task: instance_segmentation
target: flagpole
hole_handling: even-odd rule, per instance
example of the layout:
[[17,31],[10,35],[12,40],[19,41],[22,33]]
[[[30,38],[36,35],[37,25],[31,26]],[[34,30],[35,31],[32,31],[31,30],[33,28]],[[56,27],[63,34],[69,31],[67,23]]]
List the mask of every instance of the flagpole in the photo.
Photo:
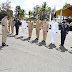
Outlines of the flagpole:
[[56,18],[56,6],[54,6],[54,18]]
[[60,12],[60,24],[62,21],[62,9]]
[[51,22],[51,9],[50,11],[49,22]]

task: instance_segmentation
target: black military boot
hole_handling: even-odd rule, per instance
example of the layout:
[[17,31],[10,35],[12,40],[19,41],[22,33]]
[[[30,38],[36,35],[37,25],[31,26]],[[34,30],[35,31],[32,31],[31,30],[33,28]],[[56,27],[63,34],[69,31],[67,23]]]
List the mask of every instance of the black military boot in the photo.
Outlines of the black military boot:
[[41,41],[45,43],[45,40]]
[[29,41],[31,38],[32,37],[29,37]]
[[6,44],[2,42],[2,46],[9,46],[7,45]]
[[37,40],[38,40],[38,38],[34,39]]
[[5,46],[5,43],[2,42],[2,46]]

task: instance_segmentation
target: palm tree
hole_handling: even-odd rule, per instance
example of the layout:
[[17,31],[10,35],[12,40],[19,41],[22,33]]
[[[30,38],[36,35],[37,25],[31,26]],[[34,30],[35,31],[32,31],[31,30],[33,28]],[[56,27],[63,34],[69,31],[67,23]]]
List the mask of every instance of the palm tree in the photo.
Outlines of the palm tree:
[[37,16],[36,15],[35,10],[33,13],[33,17]]
[[32,12],[30,10],[28,13],[29,17],[29,19],[32,14]]
[[47,3],[45,2],[43,2],[41,10],[45,12],[47,5]]
[[21,11],[21,15],[24,16],[25,16],[25,10],[23,8]]
[[15,13],[16,16],[19,17],[21,11],[21,7],[20,6],[16,6]]
[[20,16],[20,17],[22,20],[24,16],[25,18],[25,10],[23,9],[21,9]]

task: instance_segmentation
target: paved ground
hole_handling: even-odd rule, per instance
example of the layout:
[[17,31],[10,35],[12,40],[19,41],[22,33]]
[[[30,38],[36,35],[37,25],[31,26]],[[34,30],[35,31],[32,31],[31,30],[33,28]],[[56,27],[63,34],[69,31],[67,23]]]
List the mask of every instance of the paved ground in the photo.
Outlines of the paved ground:
[[[12,37],[10,34],[7,40],[7,44],[9,44],[9,46],[8,47],[4,47],[4,48],[0,49],[0,72],[72,72],[72,48],[69,47],[72,47],[72,32],[68,32],[70,33],[68,34],[65,42],[65,47],[63,48],[59,46],[60,44],[60,31],[58,32],[55,44],[55,46],[51,45],[50,44],[51,37],[51,33],[50,29],[49,31],[46,42],[46,46],[45,46],[40,43],[42,40],[42,30],[40,33],[40,39],[38,43],[34,43],[33,41],[36,37],[35,33],[35,29],[34,28],[32,38],[29,42],[26,38],[28,37],[28,31],[27,31],[25,36],[25,40],[22,40],[21,37],[21,27],[20,30],[19,36],[15,37]],[[0,46],[1,44],[1,38],[2,36],[1,33],[2,35],[1,30],[1,25],[0,28]],[[1,45],[0,47],[1,48]]]

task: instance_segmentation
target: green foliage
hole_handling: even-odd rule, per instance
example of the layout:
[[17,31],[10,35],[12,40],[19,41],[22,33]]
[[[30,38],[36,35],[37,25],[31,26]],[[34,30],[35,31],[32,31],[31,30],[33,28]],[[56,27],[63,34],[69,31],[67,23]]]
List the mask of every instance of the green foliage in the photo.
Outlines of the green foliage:
[[[71,4],[65,3],[65,6],[64,4],[63,9],[68,7],[72,6]],[[66,16],[67,20],[69,17],[70,16]],[[72,18],[72,17],[71,16],[71,18]]]
[[65,3],[65,6],[64,4],[63,9],[68,7],[72,6],[71,4]]
[[32,9],[34,9],[33,12],[34,15],[32,16],[36,16],[39,12],[41,9],[42,8],[38,5],[37,5]]
[[26,20],[33,19],[31,20],[35,20],[35,18],[34,17],[29,17],[31,18],[26,18]]
[[10,1],[8,2],[2,3],[1,7],[2,5],[2,10],[5,11],[7,11],[11,9],[11,4],[10,6],[11,2]]
[[38,14],[42,20],[43,17],[44,18],[49,18],[49,14],[51,13],[51,7],[47,6],[47,3],[45,2],[43,2],[42,6],[37,5],[32,9],[34,9],[33,12],[33,17],[37,16]]
[[16,6],[15,12],[15,16],[19,17],[21,11],[21,7],[20,6]]
[[47,3],[45,2],[43,2],[42,6],[41,11],[45,11],[47,6]]
[[32,13],[34,18],[36,15],[35,11]]
[[16,6],[15,13],[15,17],[19,17],[17,18],[22,19],[25,17],[25,10],[23,8],[22,10],[20,6]]
[[29,19],[32,14],[32,12],[30,10],[28,13],[29,17]]
[[2,18],[4,13],[7,13],[8,15],[8,17],[13,17],[13,10],[12,12],[11,7],[10,3],[12,2],[6,2],[1,4],[2,10],[1,8],[0,14],[0,16],[1,14],[0,19]]

